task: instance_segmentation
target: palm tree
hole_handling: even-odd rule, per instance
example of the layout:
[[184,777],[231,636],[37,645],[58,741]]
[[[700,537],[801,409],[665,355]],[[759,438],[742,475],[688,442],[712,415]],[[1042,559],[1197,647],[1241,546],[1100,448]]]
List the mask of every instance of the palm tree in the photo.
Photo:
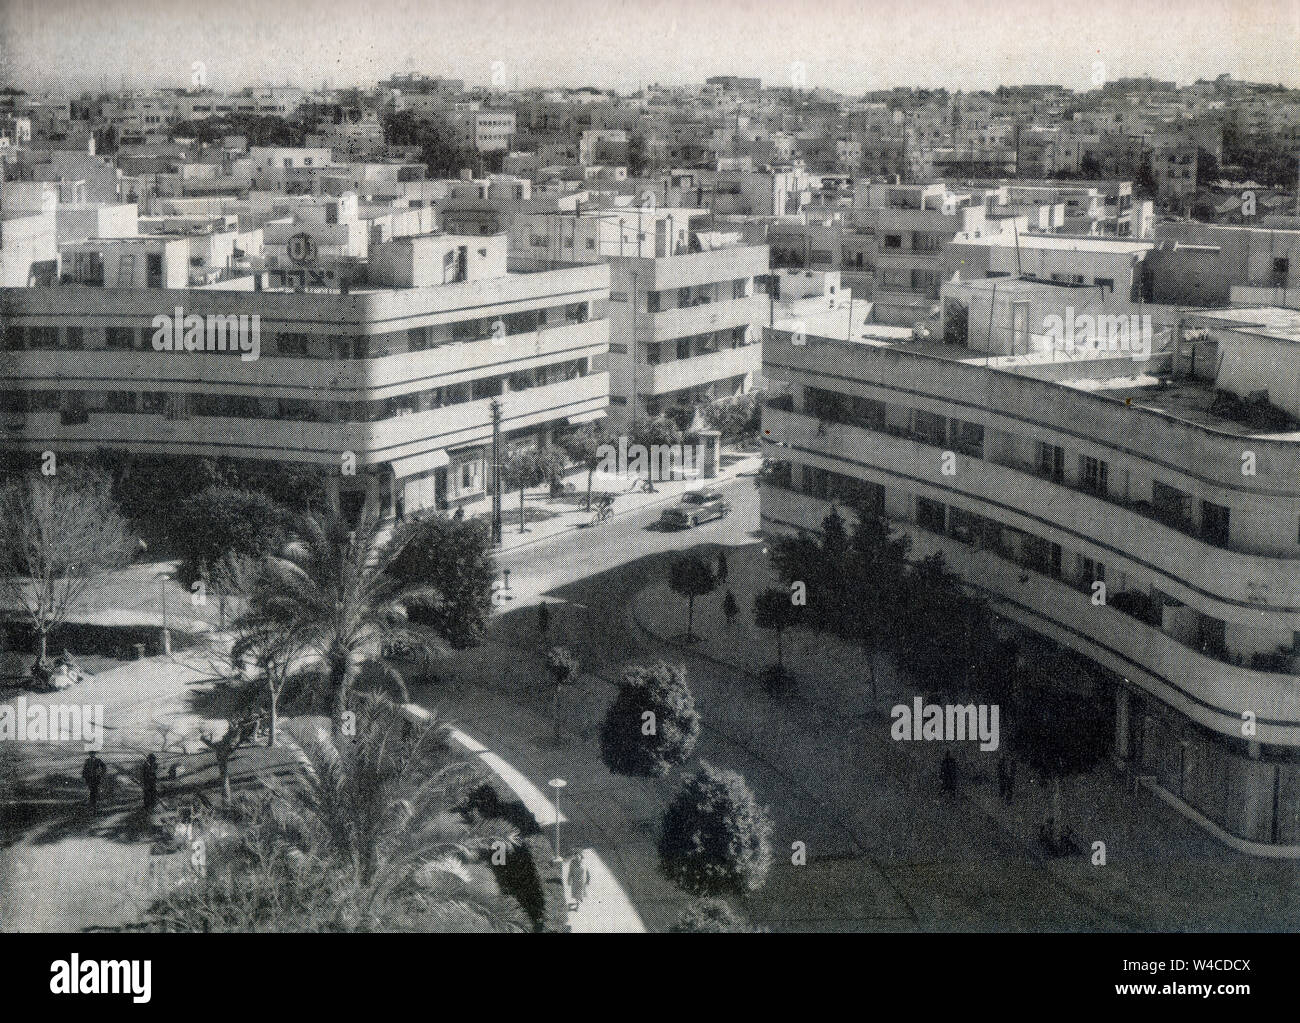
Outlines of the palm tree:
[[382,660],[385,649],[396,647],[425,652],[443,649],[443,644],[429,631],[409,623],[405,604],[416,599],[433,605],[444,599],[436,588],[403,583],[387,570],[402,549],[400,543],[381,544],[373,517],[365,517],[354,531],[337,513],[319,517],[310,513],[299,516],[295,526],[296,539],[287,545],[280,556],[265,560],[251,589],[247,608],[233,626],[235,633],[271,629],[288,643],[312,650],[319,657],[329,693],[334,732],[338,736],[361,665],[368,656],[376,660],[401,701],[407,699],[404,682],[394,668]]
[[261,794],[246,793],[218,817],[209,815],[202,832],[208,840],[208,870],[190,883],[168,890],[144,914],[150,929],[169,931],[242,932],[259,931],[322,932],[529,930],[530,921],[517,902],[484,878],[481,854],[516,847],[520,838],[511,826],[468,809],[470,792],[480,777],[480,765],[457,760],[448,742],[448,730],[434,719],[416,724],[383,697],[365,696],[357,700],[358,730],[355,740],[337,740],[323,728],[313,735],[297,729],[294,737],[302,755],[293,778],[268,780]]
[[518,832],[504,821],[467,818],[458,811],[482,777],[478,764],[452,759],[447,727],[434,719],[418,725],[403,717],[394,704],[369,696],[360,702],[356,740],[340,741],[322,730],[299,741],[305,760],[293,785],[274,783],[276,823],[300,847],[343,868],[347,929],[370,930],[387,926],[395,913],[420,916],[456,930],[478,918],[503,929],[524,929],[527,921],[514,903],[465,879],[463,868],[485,852],[518,845]]

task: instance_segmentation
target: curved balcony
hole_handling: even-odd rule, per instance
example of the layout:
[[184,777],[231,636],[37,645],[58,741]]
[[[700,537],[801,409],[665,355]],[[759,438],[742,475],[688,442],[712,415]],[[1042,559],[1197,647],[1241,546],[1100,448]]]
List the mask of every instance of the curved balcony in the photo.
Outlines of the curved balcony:
[[[1013,434],[1031,434],[1035,439],[1083,450],[1114,462],[1114,468],[1163,468],[1168,483],[1187,489],[1211,487],[1221,492],[1300,499],[1300,440],[1250,435],[1227,424],[1219,428],[1022,374],[987,370],[983,354],[942,345],[888,345],[808,338],[806,344],[797,346],[780,330],[767,330],[764,345],[764,375],[769,379],[822,387],[939,412]],[[1256,454],[1257,476],[1242,477],[1242,452],[1248,449]]]
[[769,406],[763,412],[764,437],[791,446],[793,460],[907,489],[1039,536],[1136,575],[1155,575],[1160,588],[1179,600],[1228,621],[1256,626],[1264,612],[1282,629],[1300,630],[1300,573],[1294,560],[1270,558],[1216,547],[1120,505],[1054,483],[1035,474],[958,454],[955,476],[942,475],[942,449],[914,440],[785,411]]
[[[1163,632],[1110,606],[1094,606],[1087,594],[997,555],[917,528],[913,523],[895,522],[913,538],[913,559],[941,551],[950,567],[994,601],[997,612],[1084,655],[1147,690],[1154,697],[1222,735],[1240,740],[1244,712],[1256,715],[1258,742],[1300,747],[1300,676],[1259,671],[1228,665],[1185,646]],[[833,503],[767,485],[759,493],[764,529],[818,528]]]

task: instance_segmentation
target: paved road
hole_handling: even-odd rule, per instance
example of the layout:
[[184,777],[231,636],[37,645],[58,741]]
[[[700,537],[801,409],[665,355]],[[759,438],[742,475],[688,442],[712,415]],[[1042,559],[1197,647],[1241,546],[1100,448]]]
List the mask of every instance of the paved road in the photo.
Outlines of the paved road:
[[[627,612],[633,595],[664,570],[667,554],[700,544],[742,546],[758,540],[758,497],[751,477],[721,485],[735,509],[729,517],[682,533],[654,529],[660,508],[650,509],[503,556],[500,563],[511,570],[513,602],[494,622],[493,643],[473,654],[465,679],[495,671],[521,680],[513,693],[508,682],[492,697],[467,688],[445,706],[474,734],[540,785],[556,773],[569,777],[574,841],[595,848],[612,868],[651,930],[666,926],[681,907],[682,897],[658,876],[653,847],[661,812],[680,780],[632,781],[605,772],[591,738],[564,746],[548,741],[551,726],[544,702],[523,680],[531,671],[520,647],[537,650],[535,602],[544,598],[552,607],[555,633],[579,652],[584,672],[612,680],[627,662],[659,656],[686,663],[693,691],[704,706],[705,731],[696,754],[740,771],[773,814],[777,863],[769,883],[745,906],[752,917],[777,930],[1123,930],[1139,922],[1104,909],[1060,882],[1034,855],[973,805],[938,796],[928,772],[919,778],[914,761],[867,749],[867,740],[848,729],[833,729],[796,705],[780,705],[791,729],[776,749],[754,749],[710,725],[707,704],[752,683],[736,672],[652,640],[633,625]],[[808,847],[808,865],[793,866],[789,850],[797,840]]]

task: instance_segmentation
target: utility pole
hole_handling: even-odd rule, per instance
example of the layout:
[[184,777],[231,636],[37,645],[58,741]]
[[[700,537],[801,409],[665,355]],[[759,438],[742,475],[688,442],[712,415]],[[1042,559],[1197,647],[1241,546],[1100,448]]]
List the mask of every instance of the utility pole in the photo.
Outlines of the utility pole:
[[[638,301],[637,272],[633,269],[630,273],[632,284],[632,322],[630,350],[632,361],[632,367],[630,405],[628,421],[628,428],[629,432],[634,429],[638,406],[637,385],[637,365],[639,354],[639,348],[637,334],[637,307]],[[640,232],[638,232],[638,258],[640,250]]]
[[493,547],[501,547],[502,541],[501,436],[500,431],[502,416],[501,402],[497,398],[493,398],[490,404],[492,424],[492,509],[491,534]]

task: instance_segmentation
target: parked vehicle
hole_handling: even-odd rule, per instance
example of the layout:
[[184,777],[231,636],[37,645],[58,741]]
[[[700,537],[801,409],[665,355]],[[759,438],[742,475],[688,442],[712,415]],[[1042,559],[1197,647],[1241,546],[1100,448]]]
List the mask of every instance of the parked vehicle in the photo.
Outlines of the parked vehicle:
[[661,526],[672,528],[689,528],[710,520],[723,518],[730,512],[730,505],[719,491],[694,491],[684,495],[681,502],[664,510],[660,518]]

